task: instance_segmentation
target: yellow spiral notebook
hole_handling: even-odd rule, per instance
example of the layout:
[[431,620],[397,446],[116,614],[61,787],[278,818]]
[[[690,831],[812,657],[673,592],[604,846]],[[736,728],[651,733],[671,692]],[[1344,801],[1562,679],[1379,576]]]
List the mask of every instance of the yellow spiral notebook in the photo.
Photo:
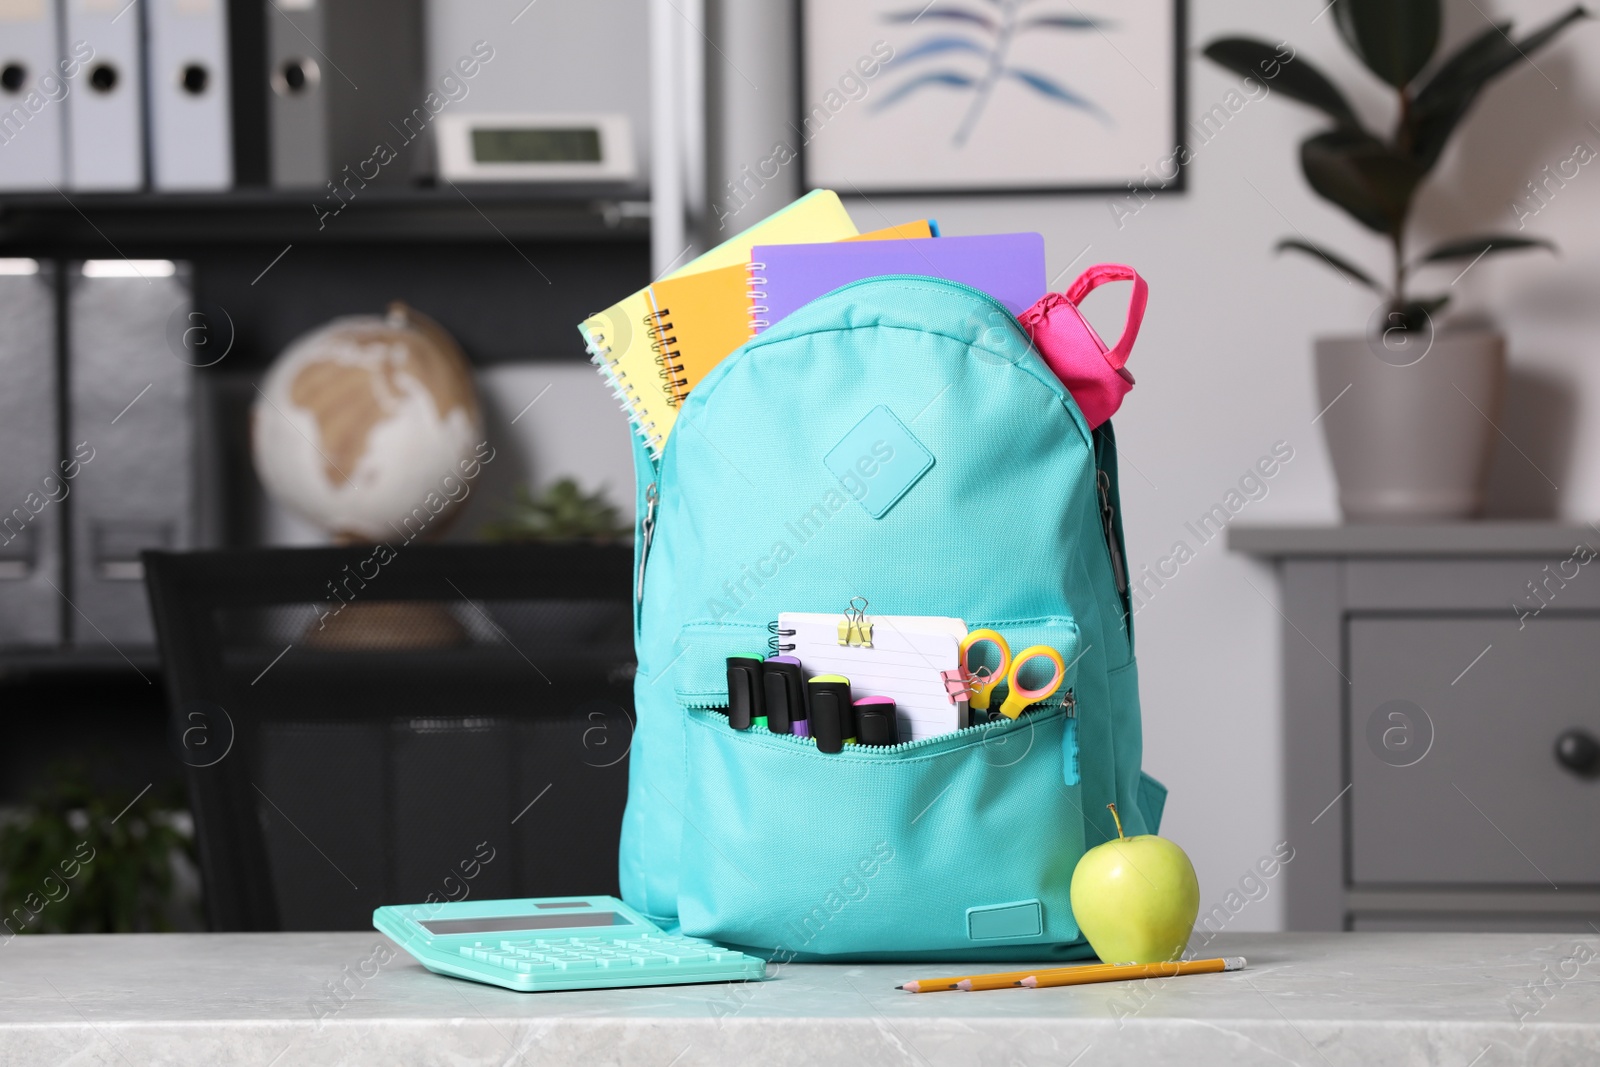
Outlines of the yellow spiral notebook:
[[[668,386],[680,373],[669,369],[677,360],[667,333],[661,333],[648,286],[585,321],[578,326],[593,361],[611,386],[632,423],[654,457],[659,457],[676,417],[680,386]],[[816,190],[669,275],[674,278],[732,266],[740,270],[739,303],[744,304],[743,266],[753,245],[760,243],[805,243],[833,241],[857,235],[857,229],[833,190]]]
[[[651,304],[651,346],[669,403],[675,410],[699,382],[725,358],[752,337],[747,262],[689,274],[678,274],[653,284],[648,291]],[[846,241],[872,241],[931,237],[935,232],[930,220],[919,220],[847,238]]]

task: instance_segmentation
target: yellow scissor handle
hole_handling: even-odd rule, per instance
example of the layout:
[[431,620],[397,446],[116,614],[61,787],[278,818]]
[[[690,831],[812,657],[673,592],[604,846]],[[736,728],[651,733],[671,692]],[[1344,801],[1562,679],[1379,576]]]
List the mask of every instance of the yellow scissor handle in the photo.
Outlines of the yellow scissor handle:
[[[1004,681],[1011,667],[1011,653],[1008,643],[1002,635],[991,629],[979,629],[969,633],[960,643],[960,662],[971,683],[970,709],[984,711],[989,710],[993,690]],[[975,673],[970,663],[969,652],[974,646],[986,642],[994,645],[1000,656],[999,666],[985,676]]]
[[[1002,715],[1008,718],[1015,719],[1029,706],[1047,699],[1060,688],[1065,676],[1065,664],[1059,652],[1051,646],[1037,645],[1025,649],[1016,656],[1006,677],[1009,691],[999,710]],[[1041,658],[1048,660],[1053,665],[1053,673],[1048,682],[1039,689],[1027,690],[1020,685],[1020,676],[1023,668],[1029,661]]]

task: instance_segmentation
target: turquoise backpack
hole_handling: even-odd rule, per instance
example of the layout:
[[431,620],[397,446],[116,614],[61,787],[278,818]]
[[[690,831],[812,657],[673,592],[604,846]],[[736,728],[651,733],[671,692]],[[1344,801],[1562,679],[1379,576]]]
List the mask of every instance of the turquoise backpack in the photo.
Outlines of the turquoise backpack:
[[[1116,834],[1106,804],[1115,802],[1128,835],[1156,832],[1166,789],[1142,773],[1140,717],[1119,517],[1115,449],[1109,424],[1091,433],[1074,401],[1003,305],[969,287],[928,277],[892,276],[848,284],[788,316],[723,361],[688,395],[658,463],[635,441],[638,478],[636,728],[619,862],[623,898],[657,923],[781,960],[1074,958],[1089,955],[1070,909],[1069,882],[1081,854]],[[1048,643],[1070,665],[1061,691],[1018,717],[889,748],[850,747],[833,755],[791,736],[728,727],[726,657],[765,652],[779,611],[843,612],[853,597],[867,597],[870,615],[944,615],[1001,631],[1014,649]]]

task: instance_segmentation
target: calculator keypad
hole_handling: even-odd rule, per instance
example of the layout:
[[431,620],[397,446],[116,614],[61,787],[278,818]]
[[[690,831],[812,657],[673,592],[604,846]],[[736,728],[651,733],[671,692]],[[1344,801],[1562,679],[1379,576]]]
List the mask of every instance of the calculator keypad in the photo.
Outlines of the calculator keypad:
[[512,973],[547,975],[551,977],[601,972],[614,973],[643,970],[669,970],[679,966],[732,962],[742,958],[742,954],[725,950],[704,941],[679,935],[655,934],[632,938],[557,938],[480,942],[459,948],[460,954]]

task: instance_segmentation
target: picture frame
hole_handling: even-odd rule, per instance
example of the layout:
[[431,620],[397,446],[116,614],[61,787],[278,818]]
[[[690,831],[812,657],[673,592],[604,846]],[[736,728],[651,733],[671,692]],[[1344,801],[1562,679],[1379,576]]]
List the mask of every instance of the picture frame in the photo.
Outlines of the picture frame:
[[798,138],[804,187],[833,189],[844,195],[1125,193],[1131,183],[1154,192],[1185,189],[1186,0],[896,0],[799,0],[799,106],[791,131]]

